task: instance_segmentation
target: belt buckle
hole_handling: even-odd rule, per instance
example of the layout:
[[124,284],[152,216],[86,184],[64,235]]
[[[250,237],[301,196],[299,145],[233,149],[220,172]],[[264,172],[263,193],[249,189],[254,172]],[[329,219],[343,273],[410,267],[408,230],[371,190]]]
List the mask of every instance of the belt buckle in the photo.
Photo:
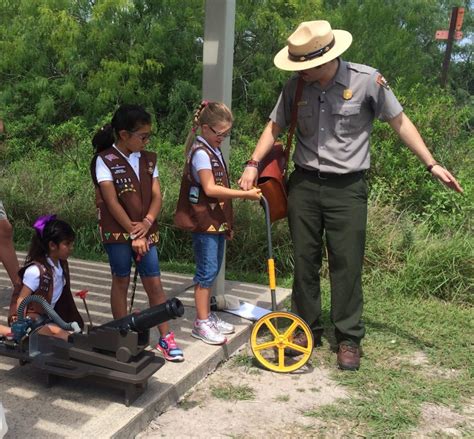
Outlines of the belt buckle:
[[318,178],[321,180],[327,180],[327,178],[322,177],[322,176],[319,169],[317,171]]

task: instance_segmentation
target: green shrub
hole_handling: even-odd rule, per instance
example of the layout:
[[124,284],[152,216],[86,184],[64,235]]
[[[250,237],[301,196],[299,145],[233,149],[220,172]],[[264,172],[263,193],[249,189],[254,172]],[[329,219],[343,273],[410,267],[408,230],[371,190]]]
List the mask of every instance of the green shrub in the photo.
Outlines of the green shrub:
[[474,268],[473,239],[462,230],[447,230],[443,233],[432,233],[430,222],[414,222],[407,212],[400,213],[392,206],[380,204],[375,199],[369,209],[365,265],[366,281],[381,293],[392,295],[426,297],[433,297],[442,300],[471,305],[473,304]]
[[399,272],[394,275],[388,287],[391,293],[397,295],[417,295],[423,297],[435,297],[439,299],[473,306],[474,302],[474,260],[472,239],[460,233],[445,238],[441,236],[436,238],[429,235],[418,241],[413,249],[408,252],[406,262]]
[[465,189],[464,197],[447,189],[436,180],[429,176],[424,167],[419,161],[401,142],[388,125],[376,122],[372,136],[372,165],[369,177],[371,195],[384,203],[393,204],[400,211],[406,211],[414,218],[420,221],[428,220],[433,231],[440,232],[461,227],[468,231],[467,220],[472,212],[473,182],[471,170],[474,164],[473,148],[474,140],[470,134],[469,122],[473,113],[469,106],[459,107],[452,96],[446,91],[424,85],[416,85],[405,95],[398,96],[405,107],[405,111],[417,127],[436,160],[441,163],[457,177]]

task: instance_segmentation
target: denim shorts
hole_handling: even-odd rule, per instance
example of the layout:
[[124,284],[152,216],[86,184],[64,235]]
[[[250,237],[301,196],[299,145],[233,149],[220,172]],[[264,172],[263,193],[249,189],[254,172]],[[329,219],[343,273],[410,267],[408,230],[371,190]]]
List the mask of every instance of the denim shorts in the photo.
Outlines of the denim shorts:
[[192,233],[193,248],[196,266],[196,271],[193,279],[194,283],[199,285],[204,288],[209,288],[211,287],[219,272],[222,262],[224,253],[225,241],[225,234]]
[[[115,243],[111,244],[103,244],[108,256],[111,269],[112,275],[119,277],[126,277],[130,276],[132,263],[132,259],[134,259],[136,255],[132,248],[130,243]],[[151,246],[148,252],[142,257],[138,263],[138,271],[141,277],[159,277],[161,273],[160,272],[158,253],[156,246]]]

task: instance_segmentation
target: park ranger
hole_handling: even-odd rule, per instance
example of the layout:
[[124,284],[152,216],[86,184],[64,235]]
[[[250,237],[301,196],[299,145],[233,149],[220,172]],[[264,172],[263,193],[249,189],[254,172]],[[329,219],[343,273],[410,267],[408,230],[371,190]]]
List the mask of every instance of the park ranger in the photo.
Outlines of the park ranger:
[[[345,30],[333,30],[327,21],[302,22],[288,39],[287,44],[274,58],[275,65],[282,70],[298,72],[284,86],[275,107],[239,182],[243,189],[248,189],[256,183],[259,163],[271,149],[280,132],[290,124],[292,106],[299,77],[304,80],[304,85],[298,108],[295,151],[293,157],[295,168],[289,179],[288,218],[295,260],[292,309],[307,322],[313,331],[316,346],[320,345],[323,328],[321,320],[320,271],[322,259],[322,237],[325,232],[331,285],[331,320],[335,327],[335,337],[338,345],[337,364],[343,370],[357,370],[360,364],[360,343],[365,333],[362,317],[363,299],[361,282],[367,219],[367,186],[364,174],[370,165],[369,139],[375,117],[389,123],[409,149],[417,156],[431,174],[452,190],[462,192],[460,185],[448,171],[434,160],[416,128],[407,116],[384,78],[377,70],[367,66],[344,61],[339,56],[351,46],[352,36]],[[307,345],[304,334],[298,334],[294,342],[303,346]]]

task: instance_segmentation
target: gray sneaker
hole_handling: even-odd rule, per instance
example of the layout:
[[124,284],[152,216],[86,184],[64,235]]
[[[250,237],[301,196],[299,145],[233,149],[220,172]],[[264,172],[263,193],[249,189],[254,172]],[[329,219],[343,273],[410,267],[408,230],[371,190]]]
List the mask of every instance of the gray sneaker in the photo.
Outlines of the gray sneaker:
[[227,338],[221,333],[219,331],[214,324],[209,318],[208,320],[199,322],[197,320],[194,322],[193,327],[191,334],[192,336],[201,340],[208,344],[215,345],[221,345],[227,343]]
[[221,334],[231,334],[235,332],[235,329],[233,325],[229,323],[224,321],[215,313],[211,312],[209,316],[209,320],[213,323]]

